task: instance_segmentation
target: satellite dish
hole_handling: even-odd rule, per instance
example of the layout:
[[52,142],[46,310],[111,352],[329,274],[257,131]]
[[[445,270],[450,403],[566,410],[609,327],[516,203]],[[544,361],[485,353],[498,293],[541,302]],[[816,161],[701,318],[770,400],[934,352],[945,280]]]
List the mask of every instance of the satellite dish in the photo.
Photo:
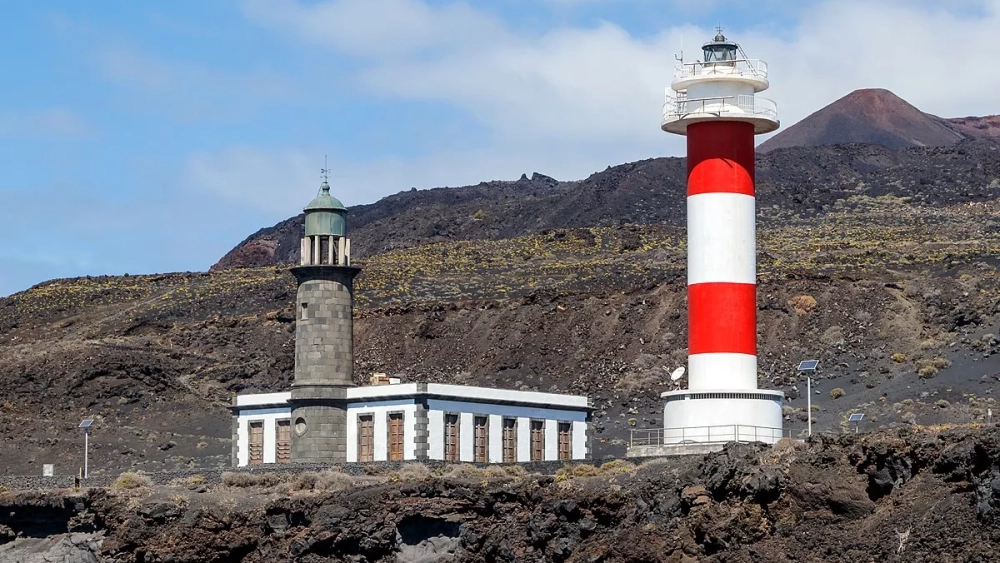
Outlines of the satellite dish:
[[683,376],[685,372],[685,368],[683,366],[674,370],[671,374],[671,381],[677,381]]

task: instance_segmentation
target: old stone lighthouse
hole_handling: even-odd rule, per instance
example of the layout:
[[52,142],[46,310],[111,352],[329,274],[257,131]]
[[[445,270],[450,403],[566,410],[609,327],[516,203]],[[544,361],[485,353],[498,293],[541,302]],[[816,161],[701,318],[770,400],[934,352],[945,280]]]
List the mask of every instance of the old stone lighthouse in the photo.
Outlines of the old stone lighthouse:
[[347,438],[347,387],[353,387],[353,281],[361,269],[350,264],[350,239],[346,237],[346,209],[340,201],[331,195],[328,183],[324,181],[316,198],[304,209],[305,215],[300,264],[291,270],[298,283],[294,381],[289,402],[293,421],[291,443],[293,461],[302,462],[346,462]]
[[331,194],[328,183],[324,181],[316,198],[306,207],[300,261],[291,271],[297,280],[294,382],[290,392],[245,394],[234,397],[232,463],[236,466],[291,462],[331,464],[359,462],[439,460],[449,462],[507,463],[586,459],[590,454],[590,417],[593,409],[586,396],[521,390],[499,389],[441,383],[407,382],[380,374],[372,374],[371,385],[355,386],[353,370],[353,321],[354,281],[361,269],[351,265],[351,244],[346,235],[346,207]]

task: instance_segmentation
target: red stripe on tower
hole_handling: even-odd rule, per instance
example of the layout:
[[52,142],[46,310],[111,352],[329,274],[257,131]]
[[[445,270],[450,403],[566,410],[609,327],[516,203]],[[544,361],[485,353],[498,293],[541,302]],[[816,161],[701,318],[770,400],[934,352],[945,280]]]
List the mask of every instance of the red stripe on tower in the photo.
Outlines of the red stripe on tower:
[[756,297],[754,284],[732,283],[699,283],[688,287],[689,326],[689,354],[724,353],[733,353],[756,355]]

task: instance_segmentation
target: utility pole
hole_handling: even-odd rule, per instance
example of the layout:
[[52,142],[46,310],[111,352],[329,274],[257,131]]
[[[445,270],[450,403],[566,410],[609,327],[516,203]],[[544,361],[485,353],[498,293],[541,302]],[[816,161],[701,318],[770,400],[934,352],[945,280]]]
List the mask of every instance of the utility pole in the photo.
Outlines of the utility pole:
[[818,368],[819,360],[802,360],[797,367],[797,371],[806,373],[807,381],[807,404],[808,436],[811,436],[812,432],[811,387],[811,380],[810,373],[815,373],[816,369]]
[[807,376],[807,403],[808,425],[808,435],[811,436],[812,432],[812,426],[811,403],[811,377]]
[[85,443],[83,477],[85,480],[89,475],[89,430],[94,421],[93,419],[85,419],[80,423],[79,427],[84,429]]

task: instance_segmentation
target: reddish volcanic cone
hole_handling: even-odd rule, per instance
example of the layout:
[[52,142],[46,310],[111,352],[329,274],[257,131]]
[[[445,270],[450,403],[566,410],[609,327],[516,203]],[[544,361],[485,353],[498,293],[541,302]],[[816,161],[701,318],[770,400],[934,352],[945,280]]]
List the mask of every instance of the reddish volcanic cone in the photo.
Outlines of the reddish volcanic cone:
[[958,131],[950,121],[923,112],[886,89],[861,89],[853,92],[814,113],[760,145],[758,151],[765,152],[778,148],[825,145],[845,143],[867,143],[878,144],[892,148],[903,148],[917,146],[938,146],[951,145],[968,136],[979,136]]

